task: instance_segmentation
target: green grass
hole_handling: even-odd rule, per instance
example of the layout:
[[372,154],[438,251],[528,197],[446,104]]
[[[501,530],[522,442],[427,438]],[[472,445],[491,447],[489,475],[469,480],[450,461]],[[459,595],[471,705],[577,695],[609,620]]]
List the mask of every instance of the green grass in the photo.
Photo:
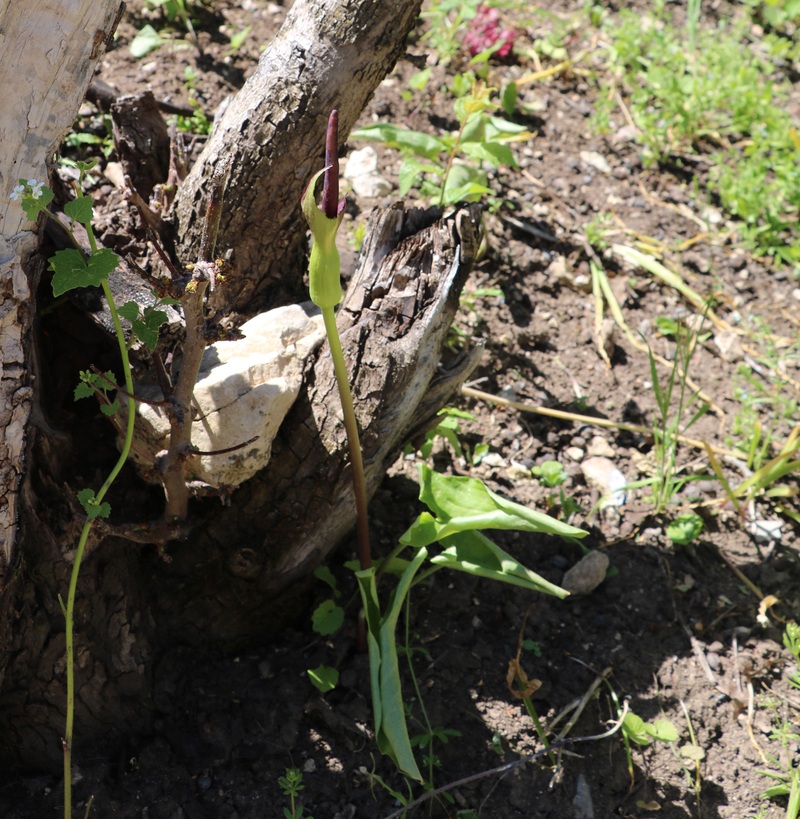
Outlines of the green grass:
[[[602,101],[594,122],[601,128],[608,127],[611,111],[617,103],[616,90],[621,90],[638,131],[645,162],[676,162],[697,171],[706,189],[738,223],[743,240],[752,251],[792,264],[800,263],[800,233],[797,216],[800,209],[800,138],[787,108],[791,87],[778,65],[786,60],[775,57],[776,39],[768,37],[757,43],[750,42],[752,23],[749,13],[743,12],[738,20],[712,28],[691,26],[677,27],[670,22],[624,10],[615,18],[605,20],[604,31],[608,39],[608,76],[602,82]],[[694,39],[696,48],[686,47]]]

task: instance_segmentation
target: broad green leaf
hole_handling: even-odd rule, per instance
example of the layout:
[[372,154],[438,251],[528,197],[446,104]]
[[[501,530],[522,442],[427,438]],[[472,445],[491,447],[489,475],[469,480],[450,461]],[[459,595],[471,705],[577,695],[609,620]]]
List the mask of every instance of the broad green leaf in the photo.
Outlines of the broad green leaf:
[[504,86],[501,95],[501,104],[505,113],[510,117],[514,115],[517,106],[518,90],[517,84],[515,82],[511,81]]
[[381,752],[393,759],[398,768],[407,776],[418,781],[423,781],[411,748],[405,716],[404,703],[401,688],[395,634],[397,622],[412,581],[427,556],[427,550],[422,547],[408,566],[391,595],[388,608],[384,617],[380,614],[374,567],[356,573],[367,619],[370,671],[376,740]]
[[129,301],[118,308],[118,313],[120,317],[125,319],[129,322],[139,318],[140,310],[139,305],[134,301]]
[[335,633],[341,626],[344,620],[344,610],[331,599],[327,599],[320,604],[314,612],[312,616],[312,626],[315,632],[323,636],[325,636]]
[[568,592],[543,578],[523,565],[481,533],[473,531],[467,531],[441,539],[444,551],[430,560],[432,564],[528,589],[536,592],[553,595],[562,599],[568,596]]
[[81,252],[75,249],[69,249],[57,251],[49,262],[50,269],[54,271],[52,282],[53,293],[56,297],[73,289],[91,286],[99,286],[109,273],[117,267],[119,260],[118,255],[109,249],[102,248],[85,260]]
[[312,684],[322,693],[326,693],[332,690],[338,685],[339,677],[339,672],[337,669],[323,665],[321,665],[314,669],[308,669],[307,673]]
[[[565,537],[585,537],[586,532],[544,514],[503,498],[489,490],[480,480],[462,476],[447,476],[437,473],[425,464],[420,464],[420,499],[438,518],[439,536],[433,540],[466,530],[483,529],[517,530],[555,534]],[[401,542],[412,544],[403,535]],[[428,543],[414,543],[416,547]]]
[[119,401],[115,400],[112,404],[100,404],[100,412],[106,416],[110,417],[115,415],[119,409]]
[[92,199],[88,196],[81,196],[69,202],[64,206],[64,211],[67,216],[84,225],[90,224],[93,217],[93,210]]
[[653,738],[665,742],[673,742],[678,740],[679,734],[677,727],[668,719],[661,717],[645,725],[646,729]]
[[493,167],[498,167],[503,165],[513,167],[517,165],[512,152],[508,145],[497,142],[470,142],[464,141],[461,146],[464,153],[474,159],[486,161]]
[[384,123],[375,123],[353,131],[350,135],[350,139],[364,139],[381,141],[394,148],[409,150],[423,157],[434,160],[443,152],[449,149],[449,143],[444,139],[427,134]]
[[161,46],[164,42],[163,38],[156,31],[151,25],[146,24],[133,39],[130,44],[130,53],[135,59],[140,59]]

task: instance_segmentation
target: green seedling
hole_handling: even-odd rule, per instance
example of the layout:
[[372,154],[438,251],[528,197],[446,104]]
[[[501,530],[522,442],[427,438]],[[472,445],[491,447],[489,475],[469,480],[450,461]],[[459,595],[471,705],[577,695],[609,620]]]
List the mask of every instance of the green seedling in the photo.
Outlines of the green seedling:
[[[66,604],[59,598],[65,619],[66,672],[67,689],[65,731],[62,743],[64,762],[64,818],[72,819],[72,764],[75,694],[74,619],[77,586],[83,555],[95,520],[110,516],[111,507],[104,499],[126,461],[132,445],[135,414],[132,377],[126,338],[108,281],[109,274],[119,265],[119,257],[111,250],[99,248],[92,228],[93,210],[91,198],[82,192],[81,181],[95,163],[78,163],[80,176],[75,188],[76,198],[65,205],[64,212],[72,220],[67,229],[75,247],[56,252],[48,264],[53,272],[52,287],[54,296],[82,287],[93,286],[102,288],[113,320],[124,376],[128,412],[123,444],[117,462],[98,491],[86,487],[76,495],[86,514],[74,556]],[[54,197],[52,190],[35,180],[20,180],[11,197],[18,200],[30,221],[36,221],[40,213],[58,222],[48,207]],[[90,247],[88,255],[81,250],[71,229],[77,221],[85,228]],[[87,375],[78,387],[78,393],[94,387]]]
[[678,545],[688,545],[696,541],[702,532],[704,527],[704,521],[700,516],[694,513],[687,513],[677,517],[667,526],[666,533],[669,540]]
[[561,463],[550,460],[531,468],[531,474],[539,480],[545,488],[558,489],[558,495],[551,493],[548,497],[547,506],[548,512],[557,506],[559,519],[567,521],[575,514],[582,511],[582,507],[572,497],[565,494],[563,486],[568,477]]
[[492,193],[488,185],[488,177],[483,164],[495,169],[504,166],[517,167],[509,143],[527,140],[532,136],[524,127],[492,114],[498,107],[498,103],[492,100],[492,89],[470,77],[470,89],[456,100],[454,110],[459,126],[457,130],[442,136],[436,136],[390,124],[378,123],[353,131],[350,138],[377,140],[400,151],[404,157],[399,172],[399,194],[404,197],[412,187],[416,187],[423,198],[438,202],[439,206],[451,205],[461,201],[475,201]]
[[783,644],[791,653],[794,659],[795,667],[791,669],[788,675],[788,680],[793,687],[800,689],[800,627],[796,622],[792,621],[786,624],[783,636]]
[[305,787],[302,783],[303,777],[302,772],[297,768],[286,768],[284,776],[279,777],[278,783],[284,795],[290,799],[290,807],[283,807],[283,813],[284,819],[313,819],[313,817],[305,813],[302,805],[298,805],[298,801],[301,794]]

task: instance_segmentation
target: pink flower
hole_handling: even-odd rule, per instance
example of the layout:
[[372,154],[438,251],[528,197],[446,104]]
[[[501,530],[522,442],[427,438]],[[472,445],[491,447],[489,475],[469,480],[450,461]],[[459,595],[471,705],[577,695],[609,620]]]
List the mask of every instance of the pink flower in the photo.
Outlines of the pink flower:
[[498,10],[484,5],[480,5],[470,23],[470,29],[463,39],[463,45],[472,57],[500,44],[493,54],[502,60],[511,53],[515,37],[515,31],[511,28],[500,28],[500,16]]

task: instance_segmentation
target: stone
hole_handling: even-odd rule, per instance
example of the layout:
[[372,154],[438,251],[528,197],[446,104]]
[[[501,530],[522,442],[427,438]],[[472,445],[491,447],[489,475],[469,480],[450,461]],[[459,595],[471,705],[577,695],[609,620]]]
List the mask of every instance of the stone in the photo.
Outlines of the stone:
[[597,551],[591,551],[583,557],[571,568],[566,572],[560,586],[574,595],[584,595],[589,594],[593,591],[602,583],[606,576],[610,561],[605,552]]
[[392,184],[377,172],[378,159],[377,154],[371,146],[351,152],[348,158],[343,175],[350,183],[353,191],[358,197],[375,198],[389,194],[392,190]]
[[[322,342],[325,336],[322,318],[314,306],[308,303],[278,308],[256,316],[240,327],[245,338],[232,341],[220,341],[208,347],[204,355],[194,392],[196,417],[193,423],[192,443],[201,452],[211,452],[235,447],[258,435],[256,440],[242,448],[217,455],[204,455],[189,460],[189,477],[216,486],[237,487],[269,463],[272,443],[284,418],[299,393],[305,361]],[[169,446],[169,422],[163,407],[140,402],[134,436],[134,459],[147,479],[156,481],[153,466],[155,455]],[[163,400],[160,389],[150,382],[135,386],[136,395],[153,400]]]
[[581,470],[588,485],[598,490],[603,498],[602,506],[623,506],[626,501],[626,494],[623,488],[626,486],[627,482],[623,474],[617,469],[612,461],[607,458],[594,456],[587,459],[581,463]]

